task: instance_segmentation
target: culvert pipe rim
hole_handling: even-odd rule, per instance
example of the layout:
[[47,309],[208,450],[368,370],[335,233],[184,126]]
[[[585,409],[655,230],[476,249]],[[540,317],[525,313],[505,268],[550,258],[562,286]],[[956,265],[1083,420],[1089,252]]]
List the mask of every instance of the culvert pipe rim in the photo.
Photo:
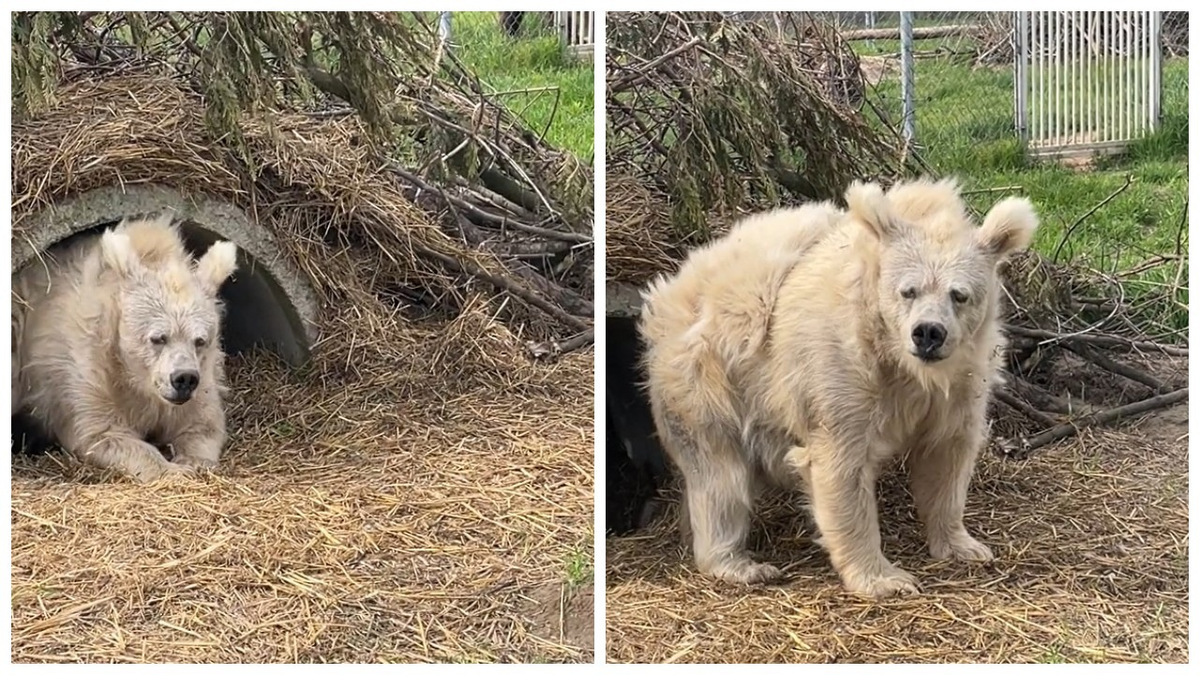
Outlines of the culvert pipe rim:
[[234,204],[205,195],[188,195],[167,185],[106,186],[56,202],[22,220],[22,234],[12,236],[11,270],[14,275],[52,246],[79,233],[132,216],[172,211],[191,247],[203,249],[218,239],[233,241],[239,248],[239,270],[223,290],[227,302],[226,333],[233,343],[225,346],[232,353],[252,342],[260,342],[295,368],[308,360],[310,347],[318,341],[318,308],[307,279],[298,271],[279,248],[275,237]]

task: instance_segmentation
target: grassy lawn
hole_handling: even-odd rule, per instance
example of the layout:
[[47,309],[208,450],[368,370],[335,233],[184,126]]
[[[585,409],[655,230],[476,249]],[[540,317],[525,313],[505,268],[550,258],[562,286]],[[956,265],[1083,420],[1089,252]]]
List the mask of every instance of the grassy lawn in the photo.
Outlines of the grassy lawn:
[[[1186,216],[1188,181],[1188,60],[1172,58],[1163,64],[1162,124],[1155,134],[1135,142],[1122,155],[1100,159],[1087,169],[1028,160],[1013,128],[1013,73],[1011,67],[977,68],[952,58],[918,59],[915,66],[916,136],[925,158],[938,172],[959,175],[968,191],[1010,187],[1032,198],[1043,219],[1035,244],[1039,251],[1110,273],[1127,270],[1157,256],[1181,253],[1182,261],[1130,276],[1126,291],[1130,295],[1156,293],[1179,282],[1175,306],[1156,306],[1153,317],[1170,329],[1187,329],[1187,241]],[[893,120],[900,120],[900,85],[893,68],[889,68],[874,96]],[[879,41],[862,47],[863,54],[897,54],[897,41]],[[986,211],[1002,194],[995,191],[970,196],[974,207]],[[937,49],[936,41],[917,41],[918,52]],[[1088,216],[1099,203],[1120,190],[1120,194]],[[951,47],[963,51],[961,41]]]
[[594,72],[591,60],[575,58],[551,30],[542,28],[533,13],[527,14],[519,38],[511,40],[501,32],[497,12],[455,12],[452,16],[452,40],[457,46],[457,54],[490,87],[501,94],[509,108],[526,120],[534,132],[543,133],[551,144],[571,151],[584,160],[591,159],[594,151]]

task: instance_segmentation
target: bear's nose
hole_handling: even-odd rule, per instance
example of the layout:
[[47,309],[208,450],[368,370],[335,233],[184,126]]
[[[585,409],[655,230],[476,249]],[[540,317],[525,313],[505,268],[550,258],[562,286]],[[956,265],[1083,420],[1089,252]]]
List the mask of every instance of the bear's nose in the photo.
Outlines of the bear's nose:
[[913,330],[912,335],[912,340],[918,351],[921,355],[931,354],[941,347],[944,343],[946,338],[946,329],[941,323],[926,322],[918,324]]
[[200,379],[198,371],[194,370],[184,370],[174,372],[171,377],[171,383],[176,392],[184,396],[189,395],[198,387]]

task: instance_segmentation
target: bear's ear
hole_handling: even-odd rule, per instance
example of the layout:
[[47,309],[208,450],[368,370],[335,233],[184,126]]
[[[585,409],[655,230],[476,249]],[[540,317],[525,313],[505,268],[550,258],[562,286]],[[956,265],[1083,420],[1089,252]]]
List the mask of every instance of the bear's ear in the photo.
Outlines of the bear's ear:
[[1012,255],[1029,247],[1039,223],[1038,218],[1030,201],[1024,198],[1010,197],[998,203],[989,211],[977,235],[977,239],[982,250],[986,253],[996,257],[998,261],[1006,259]]
[[101,238],[100,246],[102,259],[105,265],[123,276],[130,276],[141,264],[130,238],[127,234],[114,228],[105,231]]
[[855,181],[846,191],[845,198],[850,214],[863,222],[876,237],[881,240],[886,240],[896,233],[896,222],[891,212],[890,204],[886,196],[878,184]]
[[211,245],[207,252],[198,260],[195,266],[195,272],[201,283],[210,294],[215,294],[226,279],[230,277],[237,267],[237,247],[233,242],[225,241],[220,241]]

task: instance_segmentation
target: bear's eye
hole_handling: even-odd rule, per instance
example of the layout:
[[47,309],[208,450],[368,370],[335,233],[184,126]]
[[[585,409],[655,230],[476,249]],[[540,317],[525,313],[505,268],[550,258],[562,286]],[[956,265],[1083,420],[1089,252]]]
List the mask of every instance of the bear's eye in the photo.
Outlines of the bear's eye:
[[196,348],[204,348],[207,344],[207,339],[200,337],[202,338],[196,338],[194,342]]
[[964,304],[970,299],[968,294],[963,291],[955,289],[951,291],[951,297],[954,302],[958,304]]
[[167,336],[163,334],[158,334],[150,337],[150,342],[155,345],[161,346],[166,344],[168,340]]
[[901,296],[906,299],[914,299],[917,295],[917,289],[914,287],[905,287],[901,292]]

